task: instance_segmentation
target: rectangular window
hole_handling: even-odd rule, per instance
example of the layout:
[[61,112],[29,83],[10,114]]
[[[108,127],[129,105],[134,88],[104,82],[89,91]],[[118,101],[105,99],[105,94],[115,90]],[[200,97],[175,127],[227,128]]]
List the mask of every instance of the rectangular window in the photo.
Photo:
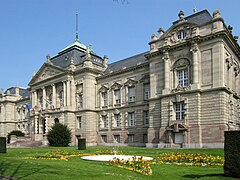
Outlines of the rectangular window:
[[82,127],[82,117],[80,116],[77,117],[78,128],[81,129]]
[[176,103],[175,105],[176,119],[177,120],[183,120],[184,118],[184,103],[183,102],[181,103]]
[[128,143],[133,143],[134,141],[134,134],[128,134]]
[[114,141],[118,143],[120,143],[120,135],[114,135]]
[[106,128],[108,128],[108,120],[107,116],[102,116],[103,123],[103,127]]
[[80,108],[83,108],[83,95],[79,95],[79,104]]
[[149,123],[149,111],[148,110],[144,110],[143,113],[143,123],[144,125],[148,125]]
[[107,94],[108,96],[107,92],[103,92],[102,95],[102,104],[103,106],[107,106],[108,105],[108,101]]
[[150,96],[150,84],[144,84],[144,100],[148,100]]
[[128,123],[129,127],[131,127],[135,126],[135,113],[134,112],[130,112],[129,114],[128,112]]
[[115,98],[115,102],[116,104],[120,104],[121,102],[121,96],[119,88],[118,90],[115,90],[114,92]]
[[135,87],[129,87],[128,90],[128,98],[129,102],[135,102],[135,93],[136,95],[135,91]]
[[188,85],[188,70],[186,69],[181,70],[177,71],[178,83],[179,86],[183,87],[187,87]]
[[120,127],[120,123],[121,125],[120,120],[120,114],[116,114],[114,115],[115,117],[116,123],[116,127]]
[[106,143],[107,143],[107,135],[101,135],[102,141]]

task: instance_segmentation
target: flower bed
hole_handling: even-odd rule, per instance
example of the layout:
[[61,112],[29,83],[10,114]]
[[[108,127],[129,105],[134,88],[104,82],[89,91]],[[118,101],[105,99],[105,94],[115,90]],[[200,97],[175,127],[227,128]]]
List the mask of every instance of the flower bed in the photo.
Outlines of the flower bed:
[[144,161],[142,157],[139,158],[133,157],[133,159],[129,160],[122,160],[118,158],[116,158],[110,161],[109,162],[110,165],[115,166],[129,170],[130,170],[146,175],[152,175],[152,169],[151,169],[149,161]]
[[55,151],[50,151],[42,155],[37,155],[33,157],[30,157],[30,159],[47,160],[66,160],[71,157],[79,157],[89,155],[89,154],[78,153],[80,152],[78,151],[74,151],[70,152],[63,150],[57,150]]
[[213,156],[210,154],[201,154],[197,153],[193,154],[187,153],[170,153],[172,154],[162,153],[164,154],[160,154],[160,155],[156,160],[158,164],[175,164],[179,165],[198,166],[223,166],[224,160],[224,158],[219,156]]

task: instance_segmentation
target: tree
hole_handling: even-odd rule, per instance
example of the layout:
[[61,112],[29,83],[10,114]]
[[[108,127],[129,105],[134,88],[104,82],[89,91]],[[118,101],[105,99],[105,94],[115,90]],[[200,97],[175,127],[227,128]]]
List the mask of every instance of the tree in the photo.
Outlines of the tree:
[[48,133],[47,138],[50,146],[58,146],[56,147],[64,146],[68,146],[71,141],[71,131],[67,126],[60,123],[55,123],[52,127],[50,131]]

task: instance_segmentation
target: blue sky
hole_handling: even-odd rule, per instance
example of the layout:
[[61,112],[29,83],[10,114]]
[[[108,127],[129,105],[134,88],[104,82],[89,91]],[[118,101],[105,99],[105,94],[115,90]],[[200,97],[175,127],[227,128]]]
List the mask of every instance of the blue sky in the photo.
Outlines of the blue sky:
[[92,44],[93,50],[100,56],[108,55],[110,63],[149,50],[148,43],[153,33],[157,33],[158,27],[162,27],[166,30],[170,27],[173,21],[177,20],[179,11],[183,10],[187,16],[193,13],[193,9],[196,3],[198,11],[206,9],[212,14],[214,10],[219,10],[227,25],[233,26],[233,34],[240,36],[240,25],[239,0],[195,0],[128,0],[128,3],[123,3],[112,0],[1,0],[0,3],[0,49],[1,55],[0,60],[1,64],[0,75],[0,88],[6,89],[13,86],[27,87],[32,77],[33,72],[37,72],[46,59],[48,53],[52,57],[75,40],[75,17],[77,12],[79,15],[79,37],[81,42],[86,45]]

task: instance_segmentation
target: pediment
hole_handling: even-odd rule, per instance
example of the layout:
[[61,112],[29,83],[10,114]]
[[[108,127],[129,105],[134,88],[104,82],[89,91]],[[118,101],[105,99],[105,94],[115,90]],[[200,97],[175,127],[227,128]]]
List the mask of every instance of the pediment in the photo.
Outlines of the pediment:
[[122,85],[116,82],[115,81],[111,87],[111,89],[112,89],[116,90],[121,88],[122,86]]
[[108,91],[106,90],[110,89],[105,86],[101,86],[101,89],[100,87],[99,92],[103,93],[106,92]]
[[65,72],[64,70],[60,68],[53,65],[52,65],[45,63],[34,76],[30,82],[29,84],[30,86],[34,84],[54,77]]
[[134,86],[137,82],[137,81],[130,79],[129,79],[123,84],[126,86],[130,86],[128,87]]
[[[196,24],[188,22],[189,21],[183,21],[185,22],[178,23],[174,25],[167,30],[167,32],[165,32],[163,38],[169,37],[168,38],[170,39],[171,43],[176,43],[183,40],[187,39],[191,37],[193,33],[196,33],[195,30],[197,26]],[[185,38],[183,39],[179,39],[178,37],[178,33],[181,32],[182,30],[185,34]]]

